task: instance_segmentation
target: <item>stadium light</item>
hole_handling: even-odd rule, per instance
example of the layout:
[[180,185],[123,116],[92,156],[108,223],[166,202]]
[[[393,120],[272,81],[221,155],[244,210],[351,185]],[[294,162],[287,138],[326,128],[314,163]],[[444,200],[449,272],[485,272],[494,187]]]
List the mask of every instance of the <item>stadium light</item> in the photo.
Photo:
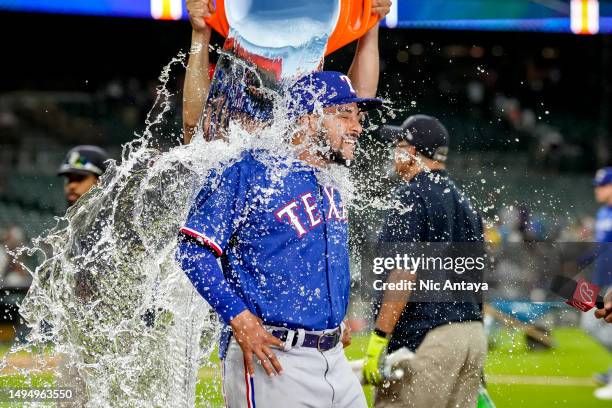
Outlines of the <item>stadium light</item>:
[[176,20],[181,19],[183,14],[182,5],[182,0],[150,0],[151,8],[151,14],[153,18],[160,20]]
[[392,3],[390,11],[385,18],[385,23],[388,28],[393,28],[397,27],[398,23],[398,4],[400,0],[396,0],[392,2]]
[[599,4],[598,0],[571,0],[571,29],[573,33],[587,35],[597,34],[599,31]]

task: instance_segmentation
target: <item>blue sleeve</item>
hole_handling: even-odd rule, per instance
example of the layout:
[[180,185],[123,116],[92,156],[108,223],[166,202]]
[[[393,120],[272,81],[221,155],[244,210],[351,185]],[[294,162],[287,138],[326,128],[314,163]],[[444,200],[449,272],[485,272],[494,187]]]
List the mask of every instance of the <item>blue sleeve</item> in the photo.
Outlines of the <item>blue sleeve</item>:
[[604,207],[599,210],[596,216],[595,229],[596,241],[602,243],[608,243],[612,242],[612,209],[609,207]]
[[190,211],[186,222],[180,232],[193,238],[202,244],[212,249],[217,256],[221,256],[225,250],[231,237],[237,229],[246,212],[249,189],[248,176],[249,172],[243,162],[238,162],[227,169],[218,177],[210,177],[219,180],[202,189]]
[[417,194],[410,192],[406,197],[402,197],[401,203],[403,208],[393,208],[387,212],[379,238],[379,242],[405,242],[409,243],[422,242],[427,241],[426,226],[427,219],[422,199]]
[[177,254],[177,258],[186,274],[198,292],[221,317],[227,325],[236,316],[247,308],[243,301],[230,286],[225,277],[213,253],[207,248],[195,242],[194,240],[187,237],[181,237],[179,240],[179,246]]

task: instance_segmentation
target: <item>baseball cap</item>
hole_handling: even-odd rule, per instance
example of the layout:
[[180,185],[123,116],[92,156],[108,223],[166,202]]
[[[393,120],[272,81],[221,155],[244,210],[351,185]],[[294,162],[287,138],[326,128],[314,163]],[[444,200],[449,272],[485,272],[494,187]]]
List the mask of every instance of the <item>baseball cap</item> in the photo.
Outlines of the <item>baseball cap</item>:
[[354,103],[356,103],[361,111],[367,111],[379,108],[383,103],[382,99],[374,98],[359,98],[356,93],[348,76],[339,72],[331,71],[318,71],[302,77],[289,88],[289,116],[296,116],[313,113],[316,106],[326,107]]
[[60,166],[57,174],[60,176],[70,174],[88,175],[93,174],[99,176],[103,174],[107,167],[105,163],[109,158],[108,154],[100,147],[88,145],[81,145],[73,148],[67,153],[64,160]]
[[414,146],[418,152],[431,159],[443,162],[447,161],[449,141],[449,133],[443,124],[436,118],[430,116],[418,114],[411,116],[405,120],[401,126],[393,126],[387,125],[382,127],[380,131],[381,136],[386,140],[390,142],[397,143],[403,140],[407,141],[410,145]]
[[606,167],[597,171],[595,177],[593,181],[594,186],[597,187],[603,186],[608,184],[612,184],[612,167]]

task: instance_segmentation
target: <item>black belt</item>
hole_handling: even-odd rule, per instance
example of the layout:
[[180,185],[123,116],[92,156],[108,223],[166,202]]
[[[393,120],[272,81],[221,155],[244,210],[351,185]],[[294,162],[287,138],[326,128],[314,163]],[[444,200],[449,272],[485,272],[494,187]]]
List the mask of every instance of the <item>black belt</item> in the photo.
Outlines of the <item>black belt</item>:
[[[315,348],[320,351],[326,351],[334,348],[341,340],[341,332],[340,327],[331,332],[319,334],[310,333],[306,332],[304,335],[304,339],[300,347],[304,347]],[[273,329],[270,334],[282,341],[286,341],[288,337],[289,331],[281,329]],[[291,346],[292,347],[296,346],[299,340],[298,331],[295,331]]]

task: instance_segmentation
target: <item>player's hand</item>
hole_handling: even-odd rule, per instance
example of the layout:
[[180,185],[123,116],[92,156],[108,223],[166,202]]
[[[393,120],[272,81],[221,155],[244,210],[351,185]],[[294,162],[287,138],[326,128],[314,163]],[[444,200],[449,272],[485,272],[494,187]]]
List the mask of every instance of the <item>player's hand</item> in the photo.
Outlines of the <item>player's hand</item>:
[[604,319],[607,323],[612,323],[612,290],[609,290],[607,294],[605,295],[604,300],[604,307],[595,311],[595,316],[599,319]]
[[352,339],[350,326],[345,322],[344,325],[344,329],[342,333],[342,337],[341,340],[343,347],[344,348],[348,347],[351,343]]
[[389,0],[373,0],[372,5],[372,13],[378,15],[382,20],[390,11],[391,6],[393,1]]
[[206,32],[210,31],[210,26],[206,23],[204,19],[210,17],[215,11],[214,0],[186,0],[186,6],[188,11],[189,17],[193,30],[200,32]]
[[366,384],[380,384],[383,380],[381,372],[381,368],[384,362],[382,357],[386,354],[386,350],[389,342],[389,339],[380,336],[374,332],[372,332],[369,341],[363,368],[363,376]]
[[254,375],[255,369],[253,362],[254,355],[269,376],[282,373],[282,368],[275,354],[270,347],[274,347],[283,348],[284,344],[281,340],[273,336],[265,330],[260,319],[249,311],[245,310],[233,319],[230,323],[234,337],[243,351],[247,369],[250,375]]

